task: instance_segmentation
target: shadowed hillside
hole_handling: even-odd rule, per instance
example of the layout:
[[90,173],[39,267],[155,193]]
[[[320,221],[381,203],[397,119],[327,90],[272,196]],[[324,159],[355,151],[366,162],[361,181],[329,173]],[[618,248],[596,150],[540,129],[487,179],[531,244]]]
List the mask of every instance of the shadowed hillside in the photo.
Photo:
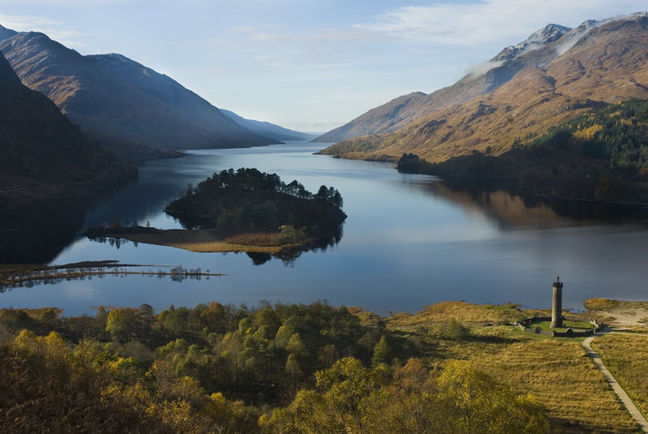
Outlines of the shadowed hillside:
[[45,196],[74,189],[76,195],[86,196],[104,189],[115,183],[130,178],[136,174],[136,168],[100,148],[67,119],[53,103],[41,94],[22,85],[4,57],[0,54],[0,154],[0,196],[19,197]]
[[66,114],[86,132],[144,145],[157,149],[175,149],[241,147],[265,145],[278,141],[255,134],[228,118],[215,107],[199,96],[168,77],[118,54],[95,55],[83,56],[40,33],[16,33],[0,27],[0,49],[25,85],[46,95]]

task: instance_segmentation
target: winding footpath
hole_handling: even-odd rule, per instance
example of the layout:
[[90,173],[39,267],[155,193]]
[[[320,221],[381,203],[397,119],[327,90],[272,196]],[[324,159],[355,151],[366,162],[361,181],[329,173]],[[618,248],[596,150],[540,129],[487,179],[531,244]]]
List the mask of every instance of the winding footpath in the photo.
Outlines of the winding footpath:
[[599,370],[601,371],[605,378],[628,411],[635,420],[642,430],[644,432],[648,433],[648,422],[629,396],[610,372],[605,366],[597,353],[592,349],[591,344],[596,335],[594,335],[585,339],[582,344],[588,355],[593,361]]

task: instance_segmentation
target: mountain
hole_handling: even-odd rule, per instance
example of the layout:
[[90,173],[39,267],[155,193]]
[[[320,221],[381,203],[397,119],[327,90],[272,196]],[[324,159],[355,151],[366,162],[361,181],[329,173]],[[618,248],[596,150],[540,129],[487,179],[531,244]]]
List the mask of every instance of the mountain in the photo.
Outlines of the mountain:
[[574,30],[552,25],[536,33],[524,43],[507,48],[490,61],[497,65],[479,78],[465,77],[454,85],[429,95],[435,98],[435,109],[425,106],[431,111],[395,131],[343,141],[328,148],[322,152],[345,157],[395,160],[405,152],[414,153],[432,163],[478,152],[499,156],[515,146],[528,142],[551,127],[581,114],[597,110],[609,104],[635,98],[648,100],[648,14],[640,13],[626,17],[600,22],[588,21]]
[[136,168],[101,148],[84,134],[62,114],[56,105],[45,96],[24,86],[14,72],[6,59],[0,53],[0,156],[0,197],[44,196],[77,186],[85,193],[97,192],[135,175]]
[[287,129],[269,122],[246,119],[231,111],[220,108],[219,110],[229,118],[245,128],[259,135],[279,141],[306,140],[312,139],[315,136],[310,134]]
[[251,132],[226,116],[210,103],[170,78],[119,54],[93,55],[84,56],[52,40],[44,34],[35,32],[17,33],[0,27],[0,49],[24,84],[50,98],[73,122],[78,123],[85,132],[105,137],[113,137],[121,141],[138,143],[155,149],[174,149],[240,147],[266,145],[277,141]]
[[477,66],[468,74],[453,85],[436,91],[428,95],[422,92],[415,92],[396,98],[385,104],[373,109],[344,125],[314,139],[318,142],[335,142],[365,135],[391,133],[426,115],[454,104],[466,101],[476,96],[491,92],[510,80],[515,74],[526,66],[539,62],[546,62],[552,57],[552,52],[537,51],[533,57],[522,56],[532,50],[540,48],[565,36],[572,29],[554,24],[550,24],[535,32],[526,40],[514,46],[507,47],[489,61]]

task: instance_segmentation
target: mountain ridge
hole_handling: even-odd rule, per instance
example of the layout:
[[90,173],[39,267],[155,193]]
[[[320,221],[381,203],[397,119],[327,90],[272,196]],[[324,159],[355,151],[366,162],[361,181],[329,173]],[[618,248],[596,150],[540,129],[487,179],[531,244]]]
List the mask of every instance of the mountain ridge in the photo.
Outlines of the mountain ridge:
[[22,84],[6,59],[0,53],[0,152],[3,157],[0,161],[0,196],[18,198],[57,195],[69,190],[68,186],[83,186],[81,191],[72,187],[76,195],[89,196],[136,175],[136,168],[109,152],[101,148],[86,136],[62,114],[58,107],[41,93],[30,89]]
[[336,142],[366,135],[394,133],[412,122],[452,105],[465,102],[475,97],[488,94],[506,83],[525,67],[546,65],[569,49],[592,29],[616,20],[634,20],[646,17],[647,13],[640,12],[623,17],[604,20],[587,20],[574,29],[556,24],[549,24],[533,33],[525,40],[515,45],[507,46],[489,60],[485,61],[452,85],[437,90],[429,94],[424,94],[415,100],[409,101],[399,114],[391,110],[392,102],[408,96],[404,95],[383,105],[372,109],[349,122],[314,139],[318,142]]
[[55,102],[72,121],[79,124],[84,131],[145,145],[155,149],[172,149],[238,147],[265,145],[278,142],[251,132],[224,115],[213,105],[171,78],[122,55],[116,54],[84,56],[38,32],[13,32],[6,29],[0,32],[0,48],[20,79],[29,87],[42,93]]
[[570,49],[561,53],[565,39],[581,32],[580,26],[542,47],[520,55],[506,66],[516,71],[509,80],[488,93],[476,96],[471,99],[444,107],[422,117],[395,132],[349,139],[333,145],[321,152],[344,157],[397,160],[404,152],[414,153],[431,162],[439,162],[454,157],[479,152],[500,155],[514,146],[572,117],[608,104],[633,98],[648,99],[648,23],[648,16],[643,13],[595,24],[586,21],[586,32],[575,41],[568,39]]

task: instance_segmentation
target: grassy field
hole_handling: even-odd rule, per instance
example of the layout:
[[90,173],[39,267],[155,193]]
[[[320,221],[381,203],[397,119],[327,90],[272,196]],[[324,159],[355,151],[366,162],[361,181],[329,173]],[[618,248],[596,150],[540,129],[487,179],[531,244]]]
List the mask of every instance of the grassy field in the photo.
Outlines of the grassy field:
[[[388,328],[412,335],[423,341],[432,349],[426,358],[430,366],[442,366],[444,361],[451,359],[469,360],[478,368],[507,383],[518,392],[530,393],[547,408],[556,432],[637,432],[636,424],[617,399],[602,375],[586,355],[578,338],[555,338],[527,333],[508,325],[511,321],[535,315],[535,311],[523,310],[514,305],[495,306],[485,305],[473,305],[462,302],[444,302],[427,308],[415,315],[396,314],[386,319]],[[372,321],[371,315],[362,312],[365,321]]]
[[648,371],[648,335],[644,335],[625,333],[611,333],[596,339],[592,342],[592,347],[601,357],[603,361],[610,371],[616,378],[645,416],[648,415],[648,382],[646,378]]

